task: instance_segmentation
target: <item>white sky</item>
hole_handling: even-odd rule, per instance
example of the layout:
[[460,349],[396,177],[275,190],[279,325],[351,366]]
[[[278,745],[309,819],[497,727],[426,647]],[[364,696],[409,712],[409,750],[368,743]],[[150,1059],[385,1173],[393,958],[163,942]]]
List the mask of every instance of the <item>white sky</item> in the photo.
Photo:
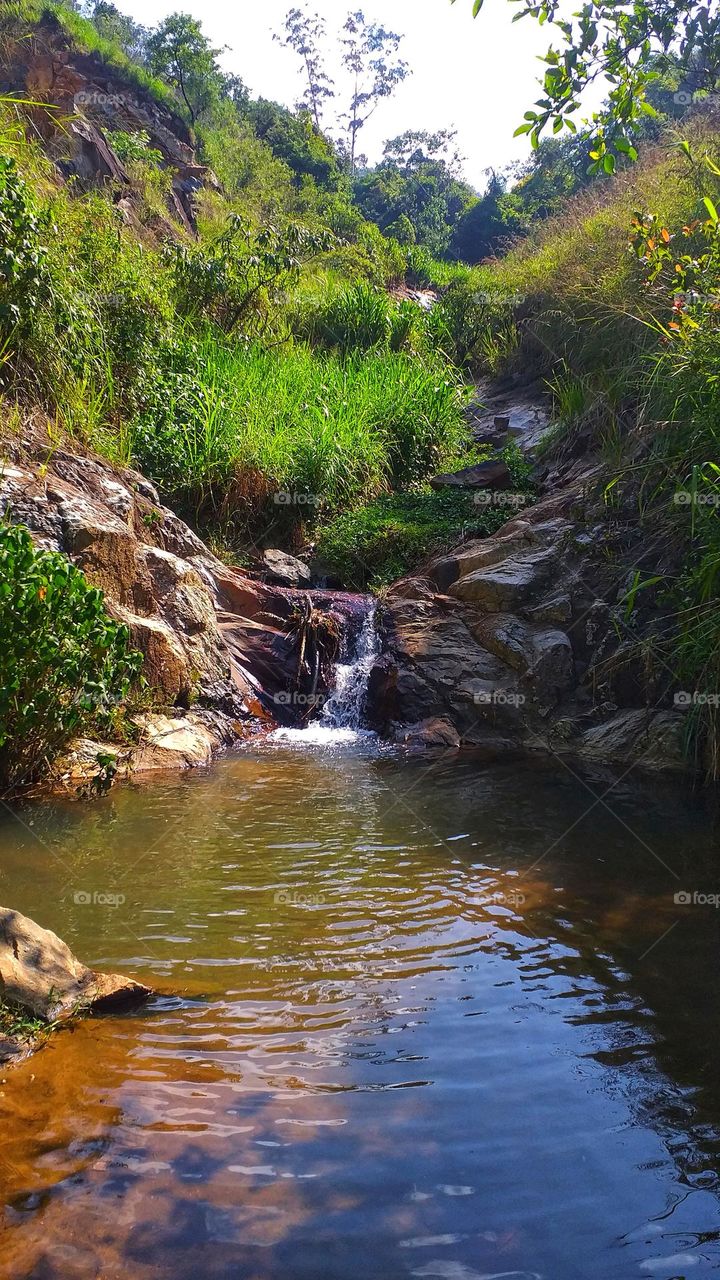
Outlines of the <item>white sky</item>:
[[[482,172],[489,167],[500,168],[529,154],[527,137],[512,139],[513,131],[538,95],[535,81],[542,67],[536,57],[547,49],[550,36],[531,18],[512,24],[517,7],[504,0],[487,0],[478,18],[473,21],[471,0],[402,0],[310,0],[310,8],[326,17],[329,31],[340,28],[349,10],[361,7],[367,18],[405,35],[400,52],[414,71],[391,100],[381,103],[375,115],[359,136],[359,147],[373,163],[381,157],[383,141],[410,129],[457,128],[460,153],[466,157],[465,177],[481,190],[487,182]],[[230,46],[222,61],[225,70],[238,73],[253,93],[293,106],[303,90],[294,54],[273,41],[273,31],[280,32],[285,14],[296,0],[117,0],[118,8],[146,26],[154,26],[170,13],[181,9],[200,19],[206,35],[215,46]]]

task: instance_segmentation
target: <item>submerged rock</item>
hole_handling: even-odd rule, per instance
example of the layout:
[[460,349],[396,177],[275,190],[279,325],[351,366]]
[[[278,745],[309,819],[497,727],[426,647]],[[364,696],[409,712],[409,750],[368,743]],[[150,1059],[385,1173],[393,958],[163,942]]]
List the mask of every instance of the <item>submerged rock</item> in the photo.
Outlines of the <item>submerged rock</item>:
[[[38,1019],[48,1023],[66,1019],[74,1014],[124,1003],[142,1002],[152,994],[149,988],[134,980],[118,974],[106,974],[93,971],[76,958],[64,942],[52,931],[44,929],[31,919],[12,909],[0,907],[0,999],[19,1006]],[[7,1039],[0,1042],[0,1059],[14,1056],[20,1047],[17,1041]]]

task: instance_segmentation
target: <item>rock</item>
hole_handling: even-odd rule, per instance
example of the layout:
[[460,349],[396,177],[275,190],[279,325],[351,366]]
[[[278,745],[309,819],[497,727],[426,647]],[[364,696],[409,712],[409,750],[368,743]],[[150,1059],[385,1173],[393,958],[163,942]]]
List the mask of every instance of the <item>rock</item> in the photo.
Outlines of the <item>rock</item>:
[[395,735],[395,740],[413,750],[425,750],[435,748],[459,748],[461,740],[457,730],[450,720],[446,718],[435,717],[420,722],[416,724],[402,727],[398,729]]
[[512,611],[521,607],[539,594],[557,563],[551,552],[541,552],[508,557],[497,565],[488,568],[478,569],[462,577],[448,588],[448,593],[455,598],[469,602],[490,612]]
[[500,460],[491,460],[466,468],[454,473],[440,474],[431,478],[430,485],[435,491],[447,487],[471,490],[484,489],[502,490],[512,488],[512,478],[507,464]]
[[569,623],[572,618],[572,602],[569,594],[560,594],[531,608],[525,610],[527,616],[538,623],[561,624]]
[[135,718],[142,731],[141,744],[135,753],[133,763],[133,772],[145,772],[167,769],[188,768],[209,765],[217,742],[216,735],[208,728],[194,718],[175,719],[155,713],[149,713]]
[[311,584],[312,576],[308,567],[304,562],[289,554],[277,549],[267,549],[262,552],[260,559],[260,568],[266,580],[276,585],[294,588],[300,588],[307,587]]
[[160,618],[139,616],[116,605],[111,611],[116,619],[128,626],[132,648],[140,649],[144,658],[144,675],[152,693],[170,705],[188,705],[193,691],[193,683],[191,665],[177,636],[170,625]]
[[22,1056],[23,1054],[23,1049],[22,1045],[19,1041],[4,1037],[0,1037],[0,1063],[7,1063]]
[[587,758],[621,764],[636,762],[644,768],[657,769],[681,769],[686,767],[682,750],[683,714],[672,711],[657,712],[641,709],[628,709],[620,711],[605,722],[587,730],[575,744],[576,753]]
[[147,987],[131,979],[114,974],[109,975],[96,973],[76,959],[64,942],[52,932],[42,928],[30,919],[11,909],[0,907],[0,994],[47,1021],[68,1017],[79,1008],[90,1008],[127,1001],[143,1001],[152,993]]
[[512,615],[494,614],[481,619],[473,631],[475,637],[493,653],[522,675],[527,682],[532,685],[535,697],[544,704],[555,704],[560,694],[570,689],[574,682],[574,662],[572,646],[569,637],[562,631],[535,626]]

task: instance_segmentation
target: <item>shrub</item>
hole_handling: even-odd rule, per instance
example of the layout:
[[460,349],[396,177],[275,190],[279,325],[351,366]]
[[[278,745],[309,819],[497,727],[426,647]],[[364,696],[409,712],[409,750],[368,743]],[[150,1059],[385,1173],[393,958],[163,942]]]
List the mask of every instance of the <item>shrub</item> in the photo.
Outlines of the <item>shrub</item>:
[[241,325],[243,332],[263,333],[273,309],[281,299],[281,290],[297,280],[302,262],[328,249],[333,238],[329,233],[316,233],[298,224],[292,224],[282,231],[269,224],[256,230],[241,216],[233,214],[228,219],[226,229],[207,245],[190,246],[175,243],[167,246],[164,256],[173,274],[176,305],[182,315],[194,320],[209,319],[228,334],[235,333]]
[[114,708],[127,696],[132,680],[139,674],[141,656],[129,650],[127,629],[114,623],[105,612],[102,593],[88,585],[83,575],[61,555],[35,548],[26,528],[0,524],[0,790],[6,793],[33,781],[74,734],[91,725],[106,726]]
[[0,155],[0,338],[7,337],[13,328],[27,323],[33,309],[37,305],[41,286],[44,251],[40,244],[41,220],[27,187],[11,158]]

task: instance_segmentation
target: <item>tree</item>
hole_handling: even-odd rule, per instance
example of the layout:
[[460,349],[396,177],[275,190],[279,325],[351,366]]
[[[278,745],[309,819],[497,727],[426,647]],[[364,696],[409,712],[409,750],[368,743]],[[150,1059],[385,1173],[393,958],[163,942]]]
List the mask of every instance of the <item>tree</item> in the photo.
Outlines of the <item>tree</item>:
[[397,87],[410,73],[409,65],[396,56],[402,39],[399,35],[366,20],[361,10],[349,14],[344,27],[342,63],[352,78],[352,91],[348,110],[342,117],[346,124],[350,174],[355,175],[357,157],[357,135],[377,109],[381,100],[391,96]]
[[[575,113],[580,109],[582,94],[588,85],[604,78],[610,86],[606,107],[593,116],[593,147],[590,153],[593,172],[613,173],[619,156],[637,158],[633,140],[643,116],[655,114],[647,93],[664,66],[689,75],[693,84],[687,94],[714,89],[720,77],[720,0],[586,0],[579,11],[570,17],[563,0],[523,0],[523,7],[515,17],[533,16],[560,36],[556,45],[551,45],[543,59],[546,69],[542,82],[543,94],[515,132],[529,134],[533,148],[538,146],[541,134],[550,126],[556,134],[566,127],[576,133]],[[473,0],[473,13],[478,15],[485,0]]]
[[436,133],[409,131],[387,142],[384,149],[384,160],[376,169],[360,176],[355,183],[356,199],[365,216],[378,224],[385,234],[422,244],[438,257],[448,250],[456,223],[473,200],[473,191],[457,176],[461,160],[457,152],[454,131],[442,130]]
[[489,170],[488,185],[484,195],[470,206],[459,220],[454,233],[452,244],[453,257],[469,263],[476,263],[496,253],[503,242],[520,229],[519,221],[509,205],[505,179],[493,170]]
[[191,124],[195,124],[198,118],[226,89],[226,81],[217,63],[217,56],[222,50],[212,48],[202,32],[199,21],[187,14],[177,13],[168,16],[150,36],[147,42],[147,58],[150,69],[173,86],[179,94],[189,113]]
[[273,154],[289,166],[298,180],[308,174],[320,188],[327,191],[335,191],[347,180],[341,169],[331,143],[314,126],[311,116],[305,110],[295,114],[276,103],[261,98],[247,104],[243,114],[250,122],[257,136],[271,148]]
[[149,34],[148,29],[136,23],[128,16],[120,12],[110,0],[96,0],[86,6],[87,15],[102,38],[120,46],[128,56],[139,61],[144,59],[147,39]]
[[298,110],[305,110],[311,114],[316,130],[321,131],[323,104],[334,97],[334,83],[326,73],[320,46],[326,35],[325,21],[317,14],[309,14],[298,8],[289,10],[284,23],[285,39],[276,34],[274,38],[283,46],[293,49],[302,61],[307,81],[307,95],[297,105]]

